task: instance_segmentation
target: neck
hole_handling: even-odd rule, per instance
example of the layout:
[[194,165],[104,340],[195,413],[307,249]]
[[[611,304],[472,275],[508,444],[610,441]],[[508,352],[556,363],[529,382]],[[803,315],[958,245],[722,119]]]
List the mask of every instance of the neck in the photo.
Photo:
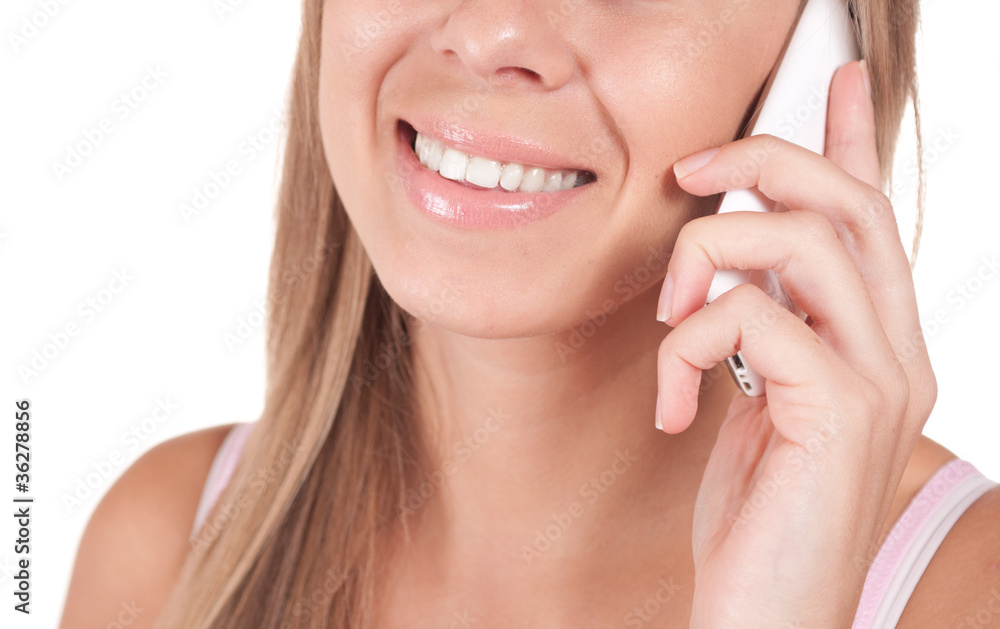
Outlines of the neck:
[[417,417],[428,450],[423,491],[407,504],[408,519],[417,530],[431,530],[436,561],[496,567],[506,559],[513,570],[527,568],[537,560],[554,561],[578,554],[582,546],[630,530],[652,532],[669,517],[688,518],[707,458],[735,388],[721,365],[711,372],[693,425],[682,434],[669,435],[654,429],[658,347],[670,328],[654,319],[657,290],[649,290],[623,305],[599,325],[579,327],[548,336],[500,340],[465,337],[429,324],[417,326],[413,339]]

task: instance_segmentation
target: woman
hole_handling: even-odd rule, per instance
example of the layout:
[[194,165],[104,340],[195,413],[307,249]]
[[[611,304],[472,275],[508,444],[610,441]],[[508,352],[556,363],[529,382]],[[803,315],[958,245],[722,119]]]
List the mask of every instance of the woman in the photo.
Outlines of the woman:
[[[884,188],[903,109],[914,95],[915,3],[890,0],[853,1],[866,62],[843,65],[832,83],[825,157],[762,136],[736,141],[796,19],[798,0],[655,3],[324,2],[305,0],[270,286],[269,389],[260,421],[185,435],[152,449],[122,477],[96,510],[80,548],[62,626],[106,625],[132,600],[132,627],[485,626],[837,627],[846,626],[951,626],[991,609],[1000,542],[992,528],[1000,515],[1000,493],[951,452],[919,435],[936,398],[906,259]],[[523,165],[519,174],[574,182],[575,188],[539,192],[516,220],[500,224],[481,209],[507,193],[460,185],[448,165],[417,158],[417,133],[459,151]],[[926,528],[918,518],[956,497],[966,499],[912,593],[887,581],[904,572],[889,559]],[[741,287],[701,309],[714,269],[774,268],[809,319],[803,323],[751,287]],[[754,186],[791,210],[771,215],[712,215],[720,191]],[[768,380],[766,397],[745,398],[717,364],[738,349]]]

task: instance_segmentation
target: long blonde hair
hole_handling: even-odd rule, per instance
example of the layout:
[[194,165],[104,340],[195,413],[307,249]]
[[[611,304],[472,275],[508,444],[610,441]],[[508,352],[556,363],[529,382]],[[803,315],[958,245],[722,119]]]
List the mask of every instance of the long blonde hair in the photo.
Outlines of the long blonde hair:
[[[317,101],[323,0],[304,0],[302,33],[293,75],[274,248],[268,287],[267,388],[264,408],[233,476],[193,544],[176,585],[156,626],[163,628],[206,629],[257,627],[367,627],[375,617],[379,578],[385,571],[385,533],[394,523],[405,523],[407,496],[422,473],[423,447],[412,427],[410,334],[416,322],[396,305],[382,287],[337,195],[324,155],[319,128]],[[923,180],[915,59],[917,0],[850,0],[871,78],[884,191],[889,189],[896,138],[907,102],[912,102],[916,115],[918,162],[918,224],[912,254],[915,258],[922,214]]]

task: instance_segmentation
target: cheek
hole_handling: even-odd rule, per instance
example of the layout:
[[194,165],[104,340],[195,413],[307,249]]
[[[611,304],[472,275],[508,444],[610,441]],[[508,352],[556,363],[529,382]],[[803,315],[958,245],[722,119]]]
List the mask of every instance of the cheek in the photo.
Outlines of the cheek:
[[[616,209],[606,226],[609,233],[618,234],[620,251],[630,251],[629,258],[605,262],[616,265],[613,298],[629,297],[651,277],[662,277],[658,256],[648,254],[670,250],[683,223],[714,212],[719,197],[695,197],[680,189],[672,173],[672,164],[688,154],[737,139],[775,60],[794,17],[794,9],[776,20],[747,15],[731,16],[728,22],[713,21],[711,9],[699,7],[700,15],[672,15],[661,24],[642,23],[621,32],[621,41],[629,41],[629,46],[606,45],[589,57],[596,60],[593,85],[615,122],[627,147],[627,169]],[[620,72],[621,67],[635,68],[630,72]]]
[[[795,7],[787,2],[779,6],[763,6],[743,0],[709,3],[691,9],[666,12],[659,22],[642,21],[620,31],[620,41],[628,41],[630,46],[603,44],[599,54],[594,52],[594,88],[607,106],[628,148],[624,202],[660,206],[653,210],[622,213],[636,222],[634,228],[663,221],[654,215],[668,214],[681,223],[714,210],[714,201],[692,198],[678,187],[672,173],[672,164],[687,155],[737,139],[741,133],[795,18]],[[620,72],[621,67],[634,68],[629,72]]]
[[370,21],[365,2],[327,2],[324,7],[319,68],[318,107],[319,128],[328,166],[335,185],[348,209],[363,205],[364,201],[356,196],[373,186],[370,169],[360,168],[361,164],[370,163],[372,142],[370,125],[361,124],[371,117],[366,112],[374,111],[380,50],[376,45],[380,31],[366,26]]
[[329,40],[346,59],[360,57],[385,46],[409,20],[410,8],[404,6],[400,0],[354,0],[350,1],[332,0],[324,3],[323,14],[323,40]]
[[[372,21],[365,2],[327,2],[324,7],[322,26],[320,65],[320,118],[323,123],[332,126],[339,125],[343,126],[350,122],[350,117],[335,115],[353,109],[360,111],[363,104],[357,100],[370,100],[382,49],[380,42],[389,26]],[[376,24],[379,28],[373,28],[368,24]]]
[[324,6],[319,74],[319,96],[318,111],[321,135],[328,164],[336,186],[349,209],[360,206],[347,200],[387,183],[362,165],[372,163],[376,148],[375,126],[386,75],[403,54],[417,30],[414,12],[397,0],[379,0],[345,1],[327,1]]
[[[636,44],[628,50],[610,49],[601,57],[602,97],[611,109],[630,148],[630,165],[664,172],[677,160],[691,153],[737,139],[783,42],[755,34],[749,24],[733,23],[716,26],[702,18],[680,20],[664,32],[654,35],[646,29],[628,39]],[[625,73],[614,71],[621,67],[634,67],[637,71]]]

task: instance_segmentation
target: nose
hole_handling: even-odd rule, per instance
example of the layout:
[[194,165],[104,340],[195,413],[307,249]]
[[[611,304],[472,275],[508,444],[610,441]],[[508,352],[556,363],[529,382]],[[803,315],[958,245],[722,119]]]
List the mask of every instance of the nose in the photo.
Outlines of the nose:
[[490,84],[554,90],[566,83],[573,75],[575,63],[573,56],[559,32],[546,17],[546,9],[558,12],[558,7],[552,7],[550,2],[539,0],[463,0],[445,22],[432,35],[431,43],[435,52],[458,59],[471,73]]

